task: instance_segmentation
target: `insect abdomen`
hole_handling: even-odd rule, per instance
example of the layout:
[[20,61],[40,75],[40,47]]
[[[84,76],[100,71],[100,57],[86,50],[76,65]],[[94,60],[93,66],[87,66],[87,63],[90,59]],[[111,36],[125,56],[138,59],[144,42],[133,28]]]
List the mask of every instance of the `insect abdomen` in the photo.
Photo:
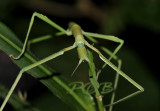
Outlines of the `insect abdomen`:
[[77,49],[79,57],[82,61],[84,60],[89,61],[88,58],[87,50],[86,50],[85,46],[81,46],[83,47],[78,47]]

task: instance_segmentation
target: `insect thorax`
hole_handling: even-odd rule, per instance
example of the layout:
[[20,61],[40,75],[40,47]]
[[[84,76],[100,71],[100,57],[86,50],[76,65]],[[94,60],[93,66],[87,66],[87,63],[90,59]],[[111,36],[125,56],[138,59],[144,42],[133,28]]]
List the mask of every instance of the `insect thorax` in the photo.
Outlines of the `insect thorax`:
[[81,27],[77,24],[73,22],[70,22],[69,24],[69,28],[71,31],[75,39],[75,42],[77,46],[77,49],[79,57],[81,60],[85,60],[88,61],[88,57],[86,48],[85,47],[85,40],[83,36]]

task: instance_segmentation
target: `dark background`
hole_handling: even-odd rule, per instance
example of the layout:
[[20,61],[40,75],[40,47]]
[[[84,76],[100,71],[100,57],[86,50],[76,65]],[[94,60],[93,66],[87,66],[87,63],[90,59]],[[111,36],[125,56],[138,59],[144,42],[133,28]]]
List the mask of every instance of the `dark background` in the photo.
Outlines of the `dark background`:
[[[130,99],[124,102],[114,106],[114,111],[119,110],[127,111],[128,110],[138,111],[142,110],[149,111],[159,111],[160,94],[159,81],[159,70],[160,56],[159,51],[160,45],[160,1],[158,0],[110,0],[66,0],[11,0],[0,0],[0,20],[13,30],[12,31],[23,41],[28,28],[29,22],[32,15],[35,11],[42,13],[47,16],[56,23],[66,29],[67,29],[69,21],[75,21],[86,31],[117,36],[125,41],[123,46],[117,55],[123,60],[122,70],[137,82],[145,88],[145,92]],[[32,104],[40,109],[49,111],[57,108],[57,110],[71,110],[68,106],[52,95],[46,88],[33,78],[25,74],[20,83],[17,89],[25,90],[28,89],[28,99]],[[57,51],[65,47],[73,44],[74,38],[66,37],[59,38],[57,37],[50,40],[31,45],[31,51],[40,59]],[[10,87],[18,73],[19,69],[3,52],[0,52],[0,83],[4,84],[8,87]],[[75,51],[72,51],[57,59],[56,62],[52,61],[48,63],[52,67],[59,72],[69,77],[78,62],[78,58]],[[36,19],[31,32],[30,39],[43,35],[49,34],[53,34],[56,30],[38,19]],[[136,90],[132,85],[125,85],[129,83],[122,78],[120,78],[119,88],[117,91],[117,98],[120,98]],[[80,66],[80,67],[75,75],[72,79],[87,81],[85,74],[80,75],[78,71],[85,72],[86,64]],[[117,44],[103,40],[99,40],[101,44],[113,50]],[[113,81],[113,77],[110,77],[110,74],[103,74],[99,77],[101,81]],[[101,63],[95,53],[96,68],[100,68]],[[107,70],[111,70],[108,66],[104,72]],[[107,94],[104,98],[105,103],[106,96],[109,97]]]

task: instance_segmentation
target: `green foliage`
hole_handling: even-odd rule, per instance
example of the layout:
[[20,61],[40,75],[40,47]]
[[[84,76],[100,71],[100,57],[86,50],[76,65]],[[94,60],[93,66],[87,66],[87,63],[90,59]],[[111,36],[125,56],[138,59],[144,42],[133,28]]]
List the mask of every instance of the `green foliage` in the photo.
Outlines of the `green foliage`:
[[[45,65],[41,65],[28,71],[29,74],[36,78],[41,78],[49,76],[53,76],[47,79],[42,79],[41,82],[48,87],[49,90],[61,99],[61,100],[70,105],[70,106],[78,111],[95,111],[95,104],[91,95],[87,92],[85,92],[81,90],[72,91],[72,89],[67,85],[73,81],[71,81],[69,80],[62,75],[59,76],[53,75],[57,73],[52,69],[52,70],[45,66]],[[21,49],[22,49],[22,43],[19,41],[17,36],[6,26],[2,23],[0,23],[0,49],[4,51],[7,54],[12,54],[15,56],[19,54]],[[12,60],[21,68],[22,68],[36,62],[37,60],[30,51],[27,51],[21,59],[16,61],[17,60]]]

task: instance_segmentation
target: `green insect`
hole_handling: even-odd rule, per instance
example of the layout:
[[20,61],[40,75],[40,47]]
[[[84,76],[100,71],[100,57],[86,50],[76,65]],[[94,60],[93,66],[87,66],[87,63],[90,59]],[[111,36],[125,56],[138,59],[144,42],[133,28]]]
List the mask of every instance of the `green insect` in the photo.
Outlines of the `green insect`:
[[[118,88],[117,87],[119,75],[120,75],[130,82],[132,84],[139,90],[119,100],[115,101],[114,102],[115,93],[112,94],[111,103],[107,106],[110,106],[110,111],[112,110],[112,107],[113,105],[125,100],[144,91],[144,88],[140,85],[137,83],[123,72],[120,69],[121,65],[121,61],[115,55],[123,45],[124,41],[116,37],[108,35],[105,35],[87,32],[83,31],[79,25],[73,22],[70,22],[69,24],[69,28],[66,30],[61,27],[55,23],[45,16],[36,12],[34,12],[32,16],[26,36],[24,44],[20,54],[16,57],[14,57],[11,53],[10,57],[16,60],[20,59],[25,52],[27,46],[28,40],[29,35],[34,21],[35,16],[36,17],[42,20],[58,30],[61,32],[56,33],[57,36],[64,35],[70,36],[73,35],[75,40],[75,41],[72,46],[67,47],[47,57],[21,69],[16,79],[6,97],[4,101],[1,106],[0,111],[4,111],[3,110],[8,100],[13,92],[23,73],[46,62],[59,56],[64,54],[66,52],[71,50],[75,48],[77,48],[78,55],[80,59],[78,65],[78,66],[84,61],[90,62],[88,56],[86,47],[94,51],[98,54],[100,58],[104,63],[102,70],[107,64],[117,72],[116,79],[115,77],[114,89]],[[87,42],[84,37],[88,38],[88,39],[94,43],[97,43],[96,39],[93,38],[98,38],[107,40],[115,42],[120,43],[113,53],[106,48],[105,47],[101,47],[103,51],[110,55],[110,58],[108,59],[96,48]],[[116,60],[117,60],[118,64],[119,64],[117,68],[114,64],[113,65],[110,61],[112,58]],[[36,42],[48,39],[48,37],[38,38],[32,41],[32,42]],[[101,71],[100,69],[97,73],[97,78]]]

